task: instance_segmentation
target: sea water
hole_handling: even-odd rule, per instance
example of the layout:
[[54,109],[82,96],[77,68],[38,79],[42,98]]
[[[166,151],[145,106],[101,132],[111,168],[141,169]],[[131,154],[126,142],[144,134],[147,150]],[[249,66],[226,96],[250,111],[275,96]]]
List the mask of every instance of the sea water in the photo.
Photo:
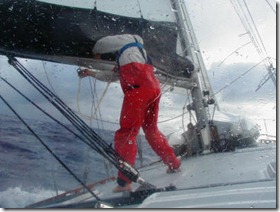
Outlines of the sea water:
[[[0,208],[23,208],[28,205],[56,195],[71,189],[82,186],[74,178],[46,149],[18,118],[14,116],[0,115]],[[109,163],[109,169],[104,168],[107,163],[101,155],[80,140],[74,135],[61,126],[54,122],[33,120],[29,119],[25,120],[28,124],[51,150],[75,175],[85,183],[92,183],[110,176],[116,176],[117,171],[115,167]],[[149,163],[157,160],[157,158],[145,141],[141,145],[144,153],[145,163]],[[94,129],[108,144],[113,142],[114,131]],[[136,165],[140,165],[138,161]]]

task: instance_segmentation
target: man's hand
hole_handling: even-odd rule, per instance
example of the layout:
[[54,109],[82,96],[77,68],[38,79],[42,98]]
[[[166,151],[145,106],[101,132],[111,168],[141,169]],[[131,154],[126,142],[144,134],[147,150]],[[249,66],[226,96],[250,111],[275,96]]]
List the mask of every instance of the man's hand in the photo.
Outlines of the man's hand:
[[79,71],[78,70],[78,75],[80,78],[84,78],[85,77],[90,76],[94,77],[95,75],[96,74],[92,71],[88,69],[83,69]]

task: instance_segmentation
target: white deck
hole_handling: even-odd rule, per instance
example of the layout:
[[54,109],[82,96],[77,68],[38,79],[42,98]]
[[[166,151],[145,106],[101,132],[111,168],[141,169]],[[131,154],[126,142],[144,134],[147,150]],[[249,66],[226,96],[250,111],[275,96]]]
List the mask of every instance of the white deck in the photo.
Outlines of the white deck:
[[[181,171],[176,173],[168,174],[166,172],[167,167],[160,163],[140,169],[141,177],[147,182],[159,188],[164,189],[172,184],[177,188],[172,191],[157,192],[150,195],[142,202],[135,204],[125,205],[119,204],[118,207],[147,208],[276,208],[276,144],[259,144],[258,147],[240,149],[233,152],[221,153],[213,153],[197,156],[182,160]],[[112,189],[116,186],[116,181],[110,181],[105,184],[97,186],[94,192],[99,198],[105,202],[111,199],[129,197],[130,193],[112,193]],[[89,194],[86,194],[75,197],[75,198],[56,205],[45,205],[41,207],[53,207],[68,206],[73,207],[72,203],[80,207],[93,207],[93,203],[94,198]],[[139,187],[139,184],[133,182],[133,192]]]
[[276,145],[261,145],[261,147],[241,149],[234,152],[211,154],[192,158],[185,160],[182,164],[182,171],[171,175],[164,174],[164,168],[155,167],[155,173],[151,174],[151,172],[147,173],[143,172],[143,178],[152,183],[159,186],[169,185],[172,181],[178,190],[175,191],[156,193],[148,197],[139,207],[148,208],[276,208]]

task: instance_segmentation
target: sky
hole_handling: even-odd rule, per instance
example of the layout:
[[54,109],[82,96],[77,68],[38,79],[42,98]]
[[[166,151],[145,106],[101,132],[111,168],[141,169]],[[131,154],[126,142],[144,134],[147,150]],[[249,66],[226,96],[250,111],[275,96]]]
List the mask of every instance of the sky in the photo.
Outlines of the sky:
[[[267,119],[266,123],[272,134],[276,134],[276,89],[272,82],[268,81],[259,91],[255,92],[258,84],[267,72],[263,65],[258,65],[246,74],[242,76],[248,70],[260,62],[261,58],[251,40],[234,9],[230,0],[185,0],[197,39],[214,92],[219,91],[217,98],[222,111],[243,116],[260,124],[264,130],[263,119]],[[107,120],[103,122],[93,120],[89,122],[90,118],[84,118],[89,124],[95,127],[103,127],[113,130],[117,129],[123,94],[118,83],[111,83],[107,88],[107,83],[88,79],[78,79],[76,71],[78,67],[30,60],[21,60],[21,62],[68,104],[71,108],[83,115],[91,116],[94,99],[100,101],[102,98],[97,115],[98,119]],[[186,90],[177,87],[172,91],[165,86],[161,100],[159,119],[159,127],[165,135],[175,133],[179,134],[183,132],[188,121],[189,115],[184,114],[184,122],[181,118],[175,118],[181,115],[186,102],[188,98]],[[248,6],[258,29],[268,55],[276,65],[276,24],[275,1],[269,0],[246,0]],[[8,63],[4,56],[0,56],[0,76],[19,86],[21,90],[49,111],[57,115],[61,120],[65,121],[57,112],[48,106],[44,99],[24,82]],[[1,93],[24,117],[38,119],[46,119],[29,104],[10,89],[0,80],[0,87]],[[148,8],[145,15],[153,19],[153,10],[157,11],[158,17],[172,19],[171,15],[163,15],[161,5],[156,8]],[[0,114],[12,114],[6,106],[1,101],[0,106]],[[91,7],[93,6],[93,1],[82,1]],[[95,95],[88,91],[93,87],[95,88]],[[78,3],[83,2],[71,0],[65,2]],[[117,0],[111,0],[111,3],[118,4]],[[234,84],[230,83],[237,78],[239,78]],[[139,13],[139,7],[133,9]],[[97,5],[102,7],[101,3],[97,1]],[[148,7],[142,4],[142,8]],[[177,11],[169,11],[173,14]]]
[[[200,1],[186,0],[187,7],[189,8],[190,17],[197,33],[197,38],[204,54],[206,65],[210,66],[215,61],[219,61],[224,58],[238,48],[250,41],[249,36],[241,22],[232,4],[232,0],[212,0]],[[276,27],[276,15],[270,7],[270,5],[274,5],[274,11],[275,9],[275,1],[271,0],[260,0],[256,1],[252,0],[246,0],[246,3],[257,27],[260,35],[270,57],[276,59],[276,45],[275,41]],[[224,63],[241,62],[259,62],[260,58],[252,44],[250,44],[240,50],[239,54],[234,55],[227,61]],[[243,9],[245,9],[243,1],[238,1],[242,3]]]
[[[233,1],[216,0],[198,1],[186,0],[187,7],[189,11],[190,16],[204,60],[214,91],[218,91],[251,68],[257,64],[262,60],[245,29],[231,3]],[[276,130],[276,89],[272,82],[268,81],[259,91],[255,93],[256,87],[267,72],[264,66],[260,64],[238,80],[233,84],[221,91],[217,96],[220,105],[224,110],[233,112],[237,114],[242,114],[263,125],[262,119],[266,118],[270,119],[271,128],[275,134]],[[275,1],[257,0],[259,1],[250,0],[246,0],[246,2],[267,52],[267,56],[271,57],[274,67],[276,67],[276,24]]]

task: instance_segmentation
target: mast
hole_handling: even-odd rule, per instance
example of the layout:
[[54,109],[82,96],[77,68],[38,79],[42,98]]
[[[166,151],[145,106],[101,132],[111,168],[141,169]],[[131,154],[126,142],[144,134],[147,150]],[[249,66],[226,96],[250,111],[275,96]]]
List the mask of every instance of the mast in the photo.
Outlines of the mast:
[[[214,98],[212,88],[209,82],[208,76],[206,73],[206,69],[203,60],[193,29],[187,10],[184,3],[177,0],[170,0],[173,8],[176,12],[175,13],[176,19],[179,26],[179,30],[183,52],[184,56],[190,56],[196,67],[193,73],[192,79],[197,86],[192,87],[191,92],[192,100],[193,102],[191,107],[195,112],[197,120],[197,129],[201,132],[203,145],[203,150],[209,150],[211,146],[211,137],[208,117],[206,111],[205,107],[208,106],[204,99],[205,91],[208,91],[210,97]],[[218,109],[218,105],[215,103]]]

